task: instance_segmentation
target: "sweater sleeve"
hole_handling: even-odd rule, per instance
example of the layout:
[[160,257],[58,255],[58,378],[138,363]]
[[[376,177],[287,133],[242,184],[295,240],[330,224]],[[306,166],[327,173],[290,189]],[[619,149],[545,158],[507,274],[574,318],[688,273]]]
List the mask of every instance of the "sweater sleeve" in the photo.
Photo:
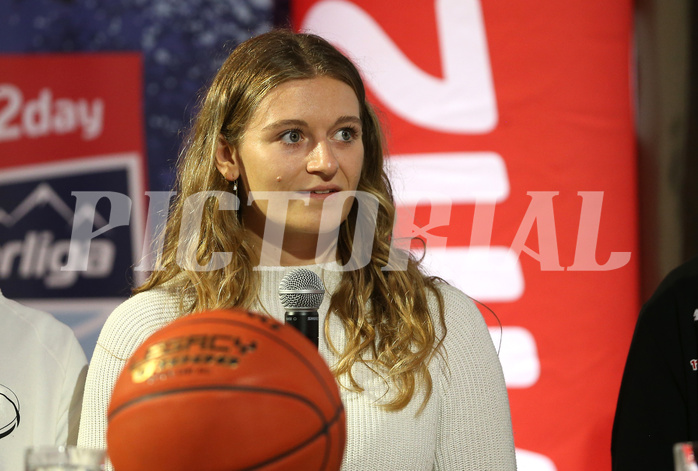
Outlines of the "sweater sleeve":
[[441,375],[437,390],[440,396],[439,413],[439,426],[435,463],[435,470],[503,471],[516,469],[515,453],[510,412],[507,391],[500,362],[483,318],[471,299],[456,289],[446,285],[441,288],[444,298],[447,332],[444,344],[447,365]]
[[[109,316],[99,336],[89,367],[86,380],[78,440],[78,446],[88,448],[106,449],[107,410],[112,391],[119,375],[126,361],[139,345],[153,333],[176,318],[176,301],[163,290],[152,290],[137,295],[124,302]],[[106,469],[111,470],[112,466],[108,464]]]

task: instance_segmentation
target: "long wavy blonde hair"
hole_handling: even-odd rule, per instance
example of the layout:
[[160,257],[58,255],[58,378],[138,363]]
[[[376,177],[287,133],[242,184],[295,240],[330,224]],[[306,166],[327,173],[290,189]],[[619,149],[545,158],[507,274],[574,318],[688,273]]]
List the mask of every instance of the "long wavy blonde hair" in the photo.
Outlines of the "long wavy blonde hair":
[[[423,407],[431,395],[432,381],[428,366],[433,356],[440,352],[445,332],[443,299],[436,286],[437,280],[420,273],[419,262],[409,255],[406,269],[381,270],[388,265],[395,211],[391,187],[384,168],[383,137],[377,117],[367,100],[362,79],[353,63],[321,37],[309,34],[300,34],[285,30],[276,30],[245,41],[232,52],[219,70],[201,103],[193,126],[184,144],[178,165],[177,192],[166,227],[160,266],[136,292],[142,292],[166,283],[181,292],[195,293],[190,304],[181,306],[182,313],[229,307],[251,308],[256,299],[260,283],[253,265],[253,249],[245,239],[241,211],[220,211],[218,198],[210,198],[204,203],[199,240],[186,240],[186,231],[180,230],[188,197],[201,192],[230,192],[229,184],[216,169],[215,158],[219,135],[223,135],[231,146],[238,146],[244,136],[244,131],[258,105],[273,88],[286,81],[324,76],[342,81],[353,89],[359,102],[364,150],[364,163],[357,190],[367,192],[378,199],[379,205],[370,263],[362,268],[343,272],[337,290],[332,294],[329,313],[340,318],[346,334],[346,344],[341,352],[332,344],[329,335],[329,314],[325,321],[325,334],[331,349],[340,359],[332,368],[337,377],[347,375],[350,389],[363,391],[352,374],[353,365],[361,361],[386,380],[395,393],[385,407],[389,410],[402,410],[411,400],[419,384],[424,387]],[[191,270],[176,262],[181,232],[186,245],[194,248],[196,259],[202,264],[208,263],[213,252],[227,252],[235,254],[229,264],[218,270]],[[338,244],[338,262],[348,264],[352,251],[353,235],[361,213],[356,202],[340,228]],[[438,304],[437,320],[444,335],[438,335],[426,301],[430,292]]]

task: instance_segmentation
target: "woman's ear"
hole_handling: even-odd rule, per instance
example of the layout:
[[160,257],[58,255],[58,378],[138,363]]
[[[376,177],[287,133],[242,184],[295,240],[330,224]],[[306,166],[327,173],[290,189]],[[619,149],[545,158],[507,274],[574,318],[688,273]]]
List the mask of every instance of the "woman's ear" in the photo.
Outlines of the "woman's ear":
[[227,141],[222,134],[219,134],[216,152],[216,167],[226,180],[231,181],[236,181],[240,174],[238,163],[238,157],[237,150],[232,147]]

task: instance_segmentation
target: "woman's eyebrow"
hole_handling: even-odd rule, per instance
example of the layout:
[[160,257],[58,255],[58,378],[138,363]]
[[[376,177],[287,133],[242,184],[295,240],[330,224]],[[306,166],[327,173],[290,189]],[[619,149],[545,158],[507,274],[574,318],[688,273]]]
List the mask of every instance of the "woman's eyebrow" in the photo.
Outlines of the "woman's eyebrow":
[[308,126],[307,122],[303,120],[291,119],[285,119],[283,120],[275,121],[265,126],[262,130],[263,131],[276,130],[281,128],[292,127],[306,127]]
[[[298,128],[307,127],[309,126],[306,121],[297,119],[285,119],[273,122],[263,127],[261,131],[274,131],[285,128],[291,127]],[[347,115],[338,117],[333,126],[348,123],[352,123],[361,126],[362,124],[359,117],[352,115]]]
[[338,118],[335,122],[334,126],[341,124],[348,123],[352,123],[356,124],[361,127],[362,123],[359,117],[352,115],[345,115],[347,116],[342,116]]

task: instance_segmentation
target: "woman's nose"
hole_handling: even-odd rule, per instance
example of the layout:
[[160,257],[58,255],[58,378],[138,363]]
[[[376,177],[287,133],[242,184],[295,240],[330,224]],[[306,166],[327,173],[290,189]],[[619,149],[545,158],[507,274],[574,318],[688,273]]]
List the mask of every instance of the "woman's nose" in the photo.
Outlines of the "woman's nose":
[[310,154],[307,166],[307,171],[310,173],[321,174],[327,178],[332,178],[336,173],[338,169],[338,162],[334,154],[331,144],[326,141],[320,141],[315,147]]

